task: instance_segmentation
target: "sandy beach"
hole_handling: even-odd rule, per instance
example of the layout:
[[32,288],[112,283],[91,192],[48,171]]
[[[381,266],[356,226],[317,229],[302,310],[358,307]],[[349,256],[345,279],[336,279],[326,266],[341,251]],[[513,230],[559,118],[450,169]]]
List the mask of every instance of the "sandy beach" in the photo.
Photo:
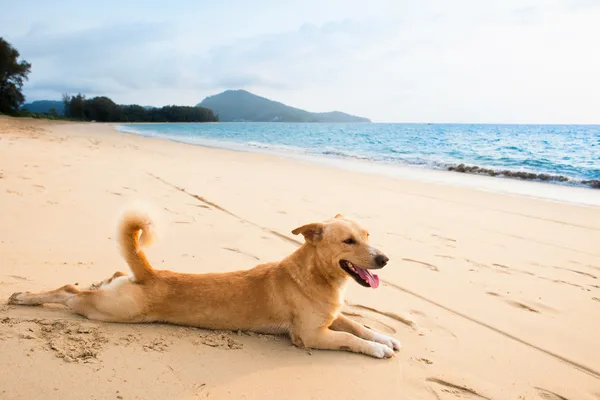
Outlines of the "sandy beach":
[[[70,123],[0,117],[0,400],[33,399],[489,399],[600,400],[600,208],[330,168],[273,156],[212,149],[119,133],[111,125]],[[379,275],[383,283],[376,291],[349,282],[344,311],[355,320],[401,340],[404,348],[391,360],[378,360],[350,353],[296,349],[287,338],[236,332],[216,332],[175,326],[108,324],[85,320],[57,306],[34,308],[5,305],[8,297],[15,291],[48,290],[70,283],[84,287],[127,268],[118,251],[115,239],[117,218],[124,207],[138,200],[156,206],[160,239],[147,253],[155,267],[187,272],[232,271],[280,258],[295,250],[301,238],[290,234],[295,227],[343,213],[370,229],[372,242],[391,258]]]

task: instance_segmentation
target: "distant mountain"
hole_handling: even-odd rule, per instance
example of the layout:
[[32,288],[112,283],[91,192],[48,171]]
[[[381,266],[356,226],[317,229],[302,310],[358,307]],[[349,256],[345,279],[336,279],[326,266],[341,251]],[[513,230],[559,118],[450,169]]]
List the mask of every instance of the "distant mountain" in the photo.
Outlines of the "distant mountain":
[[314,113],[288,106],[284,104],[261,97],[244,90],[228,90],[219,94],[207,97],[200,103],[196,106],[212,109],[215,114],[219,116],[219,120],[225,122],[237,121],[252,122],[372,122],[368,119],[347,114],[338,111],[319,113]]
[[49,113],[53,107],[59,115],[64,115],[64,104],[62,101],[46,100],[39,100],[41,101],[36,101],[29,103],[24,104],[21,108],[22,110],[26,110],[33,113],[38,113],[40,114]]

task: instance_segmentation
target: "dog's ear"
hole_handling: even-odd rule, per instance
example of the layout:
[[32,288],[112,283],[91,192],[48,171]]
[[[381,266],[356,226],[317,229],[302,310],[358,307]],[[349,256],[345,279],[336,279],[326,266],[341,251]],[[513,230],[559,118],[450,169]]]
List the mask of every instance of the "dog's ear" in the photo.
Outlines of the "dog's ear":
[[304,225],[293,230],[292,233],[295,235],[302,234],[307,242],[311,244],[315,244],[323,238],[324,224],[320,223],[313,223]]
[[338,219],[345,217],[341,214],[338,214],[333,218]]

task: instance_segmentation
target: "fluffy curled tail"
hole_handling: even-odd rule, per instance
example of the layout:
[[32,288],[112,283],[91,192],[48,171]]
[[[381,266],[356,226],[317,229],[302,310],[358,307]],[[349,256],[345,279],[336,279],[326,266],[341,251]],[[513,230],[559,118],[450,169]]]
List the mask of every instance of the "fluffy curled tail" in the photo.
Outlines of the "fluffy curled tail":
[[155,275],[154,270],[148,261],[141,247],[145,247],[151,244],[155,238],[153,222],[149,215],[145,212],[134,210],[124,212],[119,225],[119,243],[122,254],[129,266],[137,282],[142,282],[151,278]]

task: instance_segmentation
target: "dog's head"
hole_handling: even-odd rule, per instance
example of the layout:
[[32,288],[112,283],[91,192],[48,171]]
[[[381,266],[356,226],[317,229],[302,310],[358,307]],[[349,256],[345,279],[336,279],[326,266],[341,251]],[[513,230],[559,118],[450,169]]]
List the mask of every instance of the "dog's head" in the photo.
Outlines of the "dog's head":
[[379,284],[379,279],[377,275],[373,274],[370,270],[383,268],[389,260],[381,251],[369,245],[369,233],[356,222],[339,214],[334,218],[324,222],[313,223],[301,226],[292,231],[293,235],[302,234],[308,246],[313,246],[321,266],[328,269],[327,274],[345,279],[348,275],[361,285],[367,287],[377,288]]

